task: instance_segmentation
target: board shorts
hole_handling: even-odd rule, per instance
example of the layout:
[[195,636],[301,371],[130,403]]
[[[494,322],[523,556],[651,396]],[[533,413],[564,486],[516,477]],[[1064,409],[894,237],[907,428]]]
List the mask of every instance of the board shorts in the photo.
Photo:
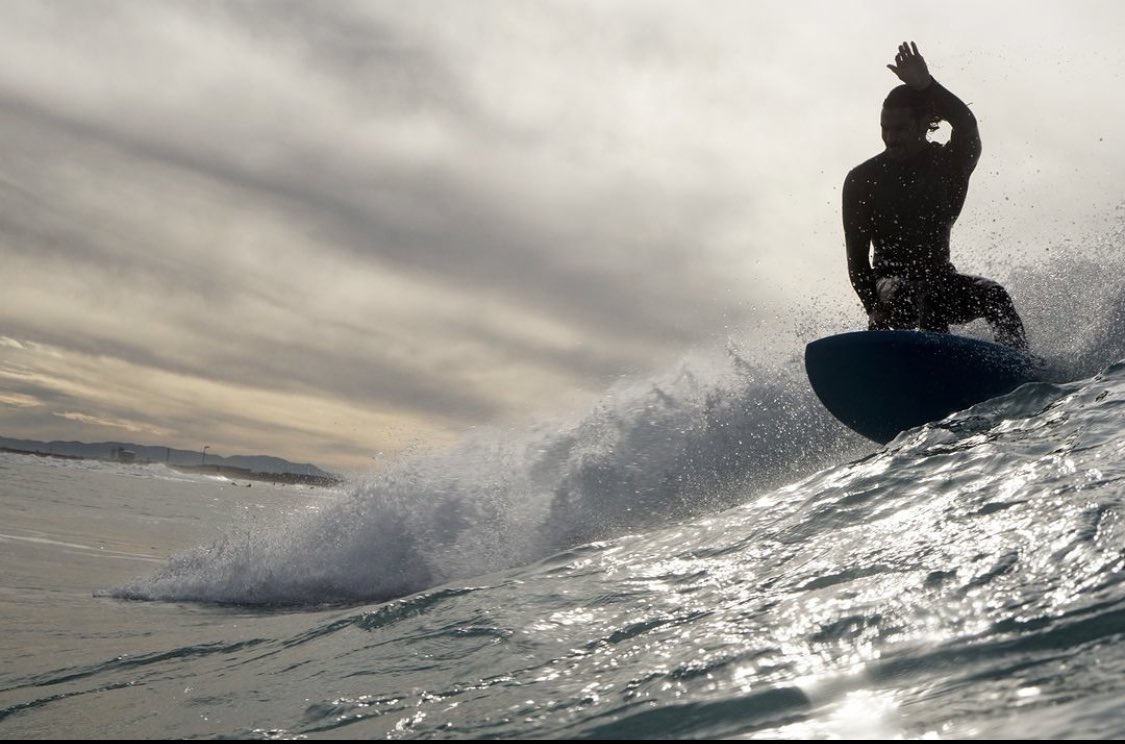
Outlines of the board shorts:
[[898,329],[918,328],[925,331],[948,332],[950,325],[961,325],[980,318],[993,319],[1014,312],[1011,299],[1006,290],[995,281],[976,276],[942,271],[920,277],[889,275],[876,278],[876,292],[880,303],[889,310],[888,327]]

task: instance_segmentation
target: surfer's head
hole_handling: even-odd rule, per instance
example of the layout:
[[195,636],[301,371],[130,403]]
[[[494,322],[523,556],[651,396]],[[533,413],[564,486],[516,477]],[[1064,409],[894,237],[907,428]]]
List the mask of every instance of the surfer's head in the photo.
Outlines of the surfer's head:
[[925,146],[927,134],[937,129],[940,120],[934,111],[928,95],[907,85],[901,85],[893,88],[884,101],[880,119],[883,140],[887,150],[887,154],[893,158],[905,158],[917,153]]

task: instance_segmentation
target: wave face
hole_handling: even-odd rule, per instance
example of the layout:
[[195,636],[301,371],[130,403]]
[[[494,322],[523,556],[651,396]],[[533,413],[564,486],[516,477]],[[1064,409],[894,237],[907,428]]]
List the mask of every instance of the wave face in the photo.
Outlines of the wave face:
[[[227,639],[231,616],[205,605],[187,605],[172,637],[190,645],[35,679],[35,687],[117,690],[144,684],[146,700],[176,697],[202,677],[209,679],[207,697],[192,701],[176,735],[286,738],[299,735],[362,738],[1015,738],[1032,729],[1043,738],[1116,738],[1125,734],[1119,706],[1125,661],[1120,641],[1125,629],[1125,366],[1125,360],[1084,381],[1034,384],[906,433],[875,452],[793,479],[791,462],[759,457],[762,451],[791,453],[783,436],[733,462],[702,457],[720,440],[761,436],[748,415],[737,432],[718,404],[707,417],[683,418],[653,390],[635,395],[655,408],[626,428],[609,408],[532,447],[504,450],[486,438],[446,456],[448,466],[483,463],[493,481],[437,481],[421,464],[375,480],[328,509],[261,534],[185,555],[124,592],[242,602],[336,601],[403,592],[458,572],[473,576],[368,607],[334,606],[234,616],[249,627],[247,644],[197,644],[198,623]],[[829,427],[793,416],[795,433],[819,432],[825,447],[844,447]],[[673,439],[651,435],[663,416],[694,423]],[[740,503],[723,509],[717,485],[731,485]],[[551,555],[515,568],[478,574],[484,568],[529,561],[538,551]],[[562,551],[558,546],[595,534],[603,538]],[[434,490],[423,508],[413,501],[422,485]],[[603,535],[639,524],[649,529],[615,537]],[[639,472],[624,466],[657,449]],[[789,479],[787,486],[765,488],[768,478]],[[130,723],[102,733],[138,733]],[[540,493],[540,502],[517,501],[526,492]],[[536,481],[554,490],[524,491]]]
[[388,599],[452,580],[524,564],[580,544],[673,524],[737,504],[751,494],[780,485],[870,446],[837,425],[815,400],[801,372],[756,365],[733,348],[717,358],[686,363],[665,378],[624,386],[580,418],[552,421],[526,431],[481,431],[449,451],[411,459],[372,476],[335,503],[281,525],[231,535],[215,544],[173,557],[166,568],[151,577],[113,591],[114,596],[254,604],[295,604]]
[[[156,574],[107,592],[118,597],[227,603],[300,605],[389,599],[455,580],[522,565],[585,543],[659,528],[717,512],[832,465],[872,452],[875,446],[842,427],[825,412],[807,385],[800,356],[805,337],[739,345],[731,343],[721,353],[697,354],[661,376],[620,385],[591,410],[519,431],[485,430],[468,437],[453,449],[405,460],[359,483],[335,503],[277,524],[239,530],[214,544],[175,556]],[[1032,344],[1048,361],[1052,381],[1086,379],[1125,354],[1125,290],[1113,280],[1121,274],[1120,234],[1091,246],[1082,259],[1064,257],[1016,274],[1006,284],[1019,298]],[[813,338],[843,329],[823,323],[802,335]],[[1005,400],[1027,399],[1038,404],[1042,393],[1023,389]],[[980,322],[962,330],[970,335],[989,335]],[[1004,425],[999,412],[989,424]]]
[[[173,557],[147,576],[103,592],[89,607],[65,593],[54,613],[12,602],[6,632],[74,640],[71,648],[48,657],[32,642],[21,672],[1,674],[0,726],[10,739],[69,729],[97,738],[688,738],[859,739],[904,738],[1124,738],[1125,645],[1125,293],[1115,284],[1125,253],[1108,250],[1094,259],[1060,258],[1004,281],[1021,304],[1033,346],[1048,360],[1051,377],[901,435],[883,448],[864,441],[829,418],[807,387],[800,361],[803,341],[847,329],[813,322],[803,334],[696,355],[662,376],[622,384],[590,410],[519,431],[480,431],[454,448],[405,460],[340,492],[305,499],[296,511],[232,528],[217,542]],[[128,525],[144,487],[146,513],[179,516],[185,503],[201,529],[230,518],[200,482],[140,482],[137,477],[12,461],[1,483],[26,484],[10,496],[18,508],[52,510],[54,502],[81,504],[92,525]],[[131,557],[101,549],[129,541],[46,543],[37,532],[0,535],[8,550],[31,556],[50,548],[49,572],[75,551],[92,565]],[[172,601],[111,603],[104,596]],[[50,586],[57,577],[33,577],[28,586]]]

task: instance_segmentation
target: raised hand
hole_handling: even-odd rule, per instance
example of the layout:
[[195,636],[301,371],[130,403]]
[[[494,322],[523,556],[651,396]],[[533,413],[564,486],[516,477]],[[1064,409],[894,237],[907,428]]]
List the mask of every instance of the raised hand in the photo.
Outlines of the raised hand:
[[932,80],[926,62],[919,52],[917,46],[914,42],[908,43],[904,42],[898,46],[898,52],[895,58],[895,64],[888,64],[887,67],[898,76],[900,80],[915,89],[920,90],[928,86]]

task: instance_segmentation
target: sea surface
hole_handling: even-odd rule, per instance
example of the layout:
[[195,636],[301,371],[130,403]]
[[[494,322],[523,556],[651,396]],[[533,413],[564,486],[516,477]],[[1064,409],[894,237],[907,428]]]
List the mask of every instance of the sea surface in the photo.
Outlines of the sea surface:
[[737,344],[649,379],[623,382],[594,407],[516,430],[479,430],[451,449],[412,455],[333,489],[209,479],[163,468],[0,454],[0,738],[270,738],[512,739],[523,738],[1121,738],[1125,732],[1125,307],[1116,288],[1094,297],[1086,286],[1084,319],[1031,328],[1054,376],[898,437],[883,448],[833,422],[807,388],[797,344],[771,355]]

